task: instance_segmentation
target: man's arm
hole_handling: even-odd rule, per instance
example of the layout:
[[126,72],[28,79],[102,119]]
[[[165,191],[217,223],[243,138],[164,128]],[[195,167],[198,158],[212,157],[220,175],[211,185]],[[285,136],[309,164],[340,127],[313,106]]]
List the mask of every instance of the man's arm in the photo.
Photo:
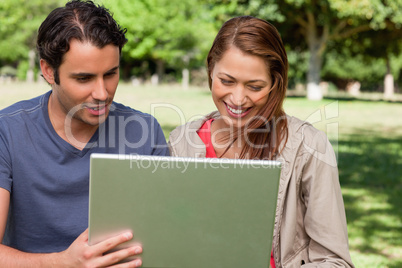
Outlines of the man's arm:
[[[44,267],[102,267],[112,265],[126,258],[133,256],[142,252],[142,248],[138,246],[128,248],[104,255],[104,253],[127,241],[132,239],[132,233],[125,233],[111,238],[92,246],[88,245],[88,230],[86,230],[71,244],[69,248],[64,251],[57,253],[26,253],[4,245],[0,244],[0,267]],[[8,213],[10,200],[10,193],[6,190],[0,187],[0,241],[2,241],[4,236]],[[122,264],[118,267],[139,267],[142,261],[139,259],[126,263]]]
[[9,208],[10,196],[10,192],[2,188],[0,188],[0,243],[3,239],[7,221],[8,212]]

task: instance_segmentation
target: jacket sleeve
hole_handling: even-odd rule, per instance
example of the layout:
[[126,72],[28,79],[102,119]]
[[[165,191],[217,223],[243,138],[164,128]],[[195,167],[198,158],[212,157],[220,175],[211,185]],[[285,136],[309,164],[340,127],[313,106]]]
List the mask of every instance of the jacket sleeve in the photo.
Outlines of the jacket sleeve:
[[205,145],[198,135],[197,131],[199,128],[202,121],[199,120],[194,122],[190,122],[184,125],[178,127],[170,133],[168,145],[170,152],[170,156],[189,157],[204,158],[206,154],[206,150]]
[[168,144],[169,152],[170,152],[170,156],[178,156],[178,155],[177,151],[176,151],[174,146],[172,146],[171,141],[169,138]]
[[328,139],[324,133],[320,131],[303,133],[304,163],[301,181],[301,193],[305,203],[306,208],[304,220],[305,231],[311,239],[308,248],[308,257],[310,262],[302,266],[303,268],[312,267],[354,267],[349,252],[347,228],[344,206],[339,180],[338,170],[334,151]]
[[183,147],[183,143],[184,135],[184,131],[183,133],[184,127],[182,126],[180,126],[175,129],[169,134],[168,146],[170,153],[171,156],[187,156],[182,153],[178,152],[179,149]]

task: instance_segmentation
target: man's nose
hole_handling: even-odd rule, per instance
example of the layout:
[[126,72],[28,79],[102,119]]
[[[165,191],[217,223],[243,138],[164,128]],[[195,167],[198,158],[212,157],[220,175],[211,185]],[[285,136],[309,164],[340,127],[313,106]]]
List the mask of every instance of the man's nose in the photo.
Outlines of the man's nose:
[[92,92],[92,97],[96,100],[102,101],[106,101],[106,100],[108,96],[105,83],[103,78],[101,78],[97,80]]

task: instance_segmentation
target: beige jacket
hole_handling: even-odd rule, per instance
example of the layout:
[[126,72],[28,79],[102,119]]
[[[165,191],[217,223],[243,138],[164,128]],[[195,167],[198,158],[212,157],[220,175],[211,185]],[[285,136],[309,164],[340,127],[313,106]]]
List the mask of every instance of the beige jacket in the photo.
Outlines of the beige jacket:
[[[287,117],[289,134],[288,141],[280,156],[275,159],[282,162],[282,169],[278,197],[273,238],[273,249],[276,267],[354,267],[349,253],[346,220],[343,201],[341,192],[335,155],[333,149],[324,133],[319,131],[309,124],[293,117]],[[199,120],[190,122],[175,129],[170,135],[169,144],[172,156],[195,157],[205,157],[206,151],[205,146],[196,132],[207,119],[219,117],[218,113],[214,112]]]

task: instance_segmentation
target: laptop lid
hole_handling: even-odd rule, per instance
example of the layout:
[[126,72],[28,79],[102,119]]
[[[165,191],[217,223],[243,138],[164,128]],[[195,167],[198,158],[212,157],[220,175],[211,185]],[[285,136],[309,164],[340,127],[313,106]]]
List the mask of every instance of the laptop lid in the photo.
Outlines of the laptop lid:
[[255,267],[269,267],[273,231],[281,166],[279,162],[273,161],[167,157],[130,155],[92,154],[90,165],[89,228],[89,243],[94,244],[108,237],[130,230],[135,234],[133,240],[122,245],[141,244],[144,252],[139,256],[143,263],[142,267]]

